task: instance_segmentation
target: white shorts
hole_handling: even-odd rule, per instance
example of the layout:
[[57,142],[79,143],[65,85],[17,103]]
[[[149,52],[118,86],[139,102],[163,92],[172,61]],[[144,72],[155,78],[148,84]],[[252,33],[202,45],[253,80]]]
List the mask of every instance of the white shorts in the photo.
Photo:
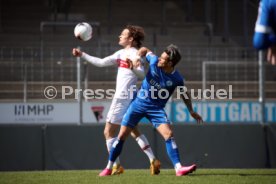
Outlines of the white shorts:
[[116,124],[120,125],[124,115],[126,112],[128,108],[131,101],[130,99],[121,99],[113,98],[112,102],[107,115],[106,121],[112,123],[112,124]]

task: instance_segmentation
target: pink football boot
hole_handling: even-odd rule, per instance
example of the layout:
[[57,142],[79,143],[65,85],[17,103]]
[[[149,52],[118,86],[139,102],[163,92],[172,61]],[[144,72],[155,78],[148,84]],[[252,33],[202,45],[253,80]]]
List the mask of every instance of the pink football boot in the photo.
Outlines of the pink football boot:
[[112,174],[112,169],[105,168],[99,175],[100,176],[108,176]]
[[191,173],[196,170],[196,166],[194,163],[193,165],[185,167],[186,166],[183,166],[179,169],[176,171],[176,176],[181,176],[186,175],[190,173]]

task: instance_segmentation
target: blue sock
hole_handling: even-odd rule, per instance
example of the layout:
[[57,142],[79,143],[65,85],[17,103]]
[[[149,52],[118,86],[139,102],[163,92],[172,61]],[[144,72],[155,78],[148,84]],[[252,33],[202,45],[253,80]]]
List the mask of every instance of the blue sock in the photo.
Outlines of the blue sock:
[[120,155],[121,152],[123,147],[124,141],[117,139],[119,140],[117,140],[113,143],[112,148],[110,151],[109,158],[110,161],[115,162],[116,158]]
[[166,145],[167,153],[172,162],[174,166],[178,163],[180,163],[180,159],[178,150],[177,146],[173,137],[170,138],[166,140]]

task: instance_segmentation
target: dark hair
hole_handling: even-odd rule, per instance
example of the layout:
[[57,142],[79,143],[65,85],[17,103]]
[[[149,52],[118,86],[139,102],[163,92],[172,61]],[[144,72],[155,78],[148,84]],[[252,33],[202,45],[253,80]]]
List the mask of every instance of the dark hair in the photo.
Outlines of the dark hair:
[[163,51],[169,55],[169,60],[172,61],[173,65],[173,67],[181,60],[181,56],[179,52],[178,47],[175,45],[171,44]]
[[138,26],[130,25],[128,25],[124,28],[129,30],[129,37],[133,37],[133,38],[134,43],[135,41],[136,47],[140,48],[142,44],[143,39],[144,41],[145,34],[144,29],[142,27]]

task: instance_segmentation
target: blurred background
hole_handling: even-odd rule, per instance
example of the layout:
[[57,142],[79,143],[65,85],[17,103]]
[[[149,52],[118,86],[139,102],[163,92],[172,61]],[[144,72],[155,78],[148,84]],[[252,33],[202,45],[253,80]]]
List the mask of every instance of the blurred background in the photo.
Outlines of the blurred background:
[[[252,38],[260,0],[87,0],[0,0],[0,146],[0,170],[94,169],[103,168],[107,158],[103,130],[105,120],[111,100],[86,99],[82,98],[75,99],[75,94],[69,95],[62,99],[62,86],[69,86],[75,89],[115,89],[116,82],[117,67],[98,68],[84,62],[77,61],[71,54],[72,48],[79,46],[82,50],[94,56],[103,57],[110,55],[119,49],[118,37],[124,27],[129,24],[142,26],[147,34],[143,45],[149,48],[159,55],[167,45],[173,43],[181,49],[182,59],[177,68],[185,77],[187,87],[198,95],[198,90],[210,89],[213,84],[215,90],[224,89],[231,93],[231,99],[221,99],[207,100],[195,99],[194,108],[202,115],[207,125],[201,126],[195,125],[183,103],[174,95],[166,107],[168,115],[175,125],[175,133],[180,147],[184,152],[182,160],[187,163],[196,162],[200,167],[267,168],[276,167],[276,67],[264,63],[264,83],[260,90],[258,56],[258,51],[252,47]],[[133,141],[129,140],[122,157],[123,164],[129,168],[147,168],[149,163]],[[167,157],[163,141],[147,121],[143,119],[141,129],[148,137],[164,168],[171,166]],[[86,42],[81,42],[75,38],[73,32],[75,25],[80,22],[89,22],[93,28],[93,38]],[[52,99],[46,99],[44,91],[49,86],[56,88],[56,96]],[[260,95],[263,91],[263,100],[260,104]]]

